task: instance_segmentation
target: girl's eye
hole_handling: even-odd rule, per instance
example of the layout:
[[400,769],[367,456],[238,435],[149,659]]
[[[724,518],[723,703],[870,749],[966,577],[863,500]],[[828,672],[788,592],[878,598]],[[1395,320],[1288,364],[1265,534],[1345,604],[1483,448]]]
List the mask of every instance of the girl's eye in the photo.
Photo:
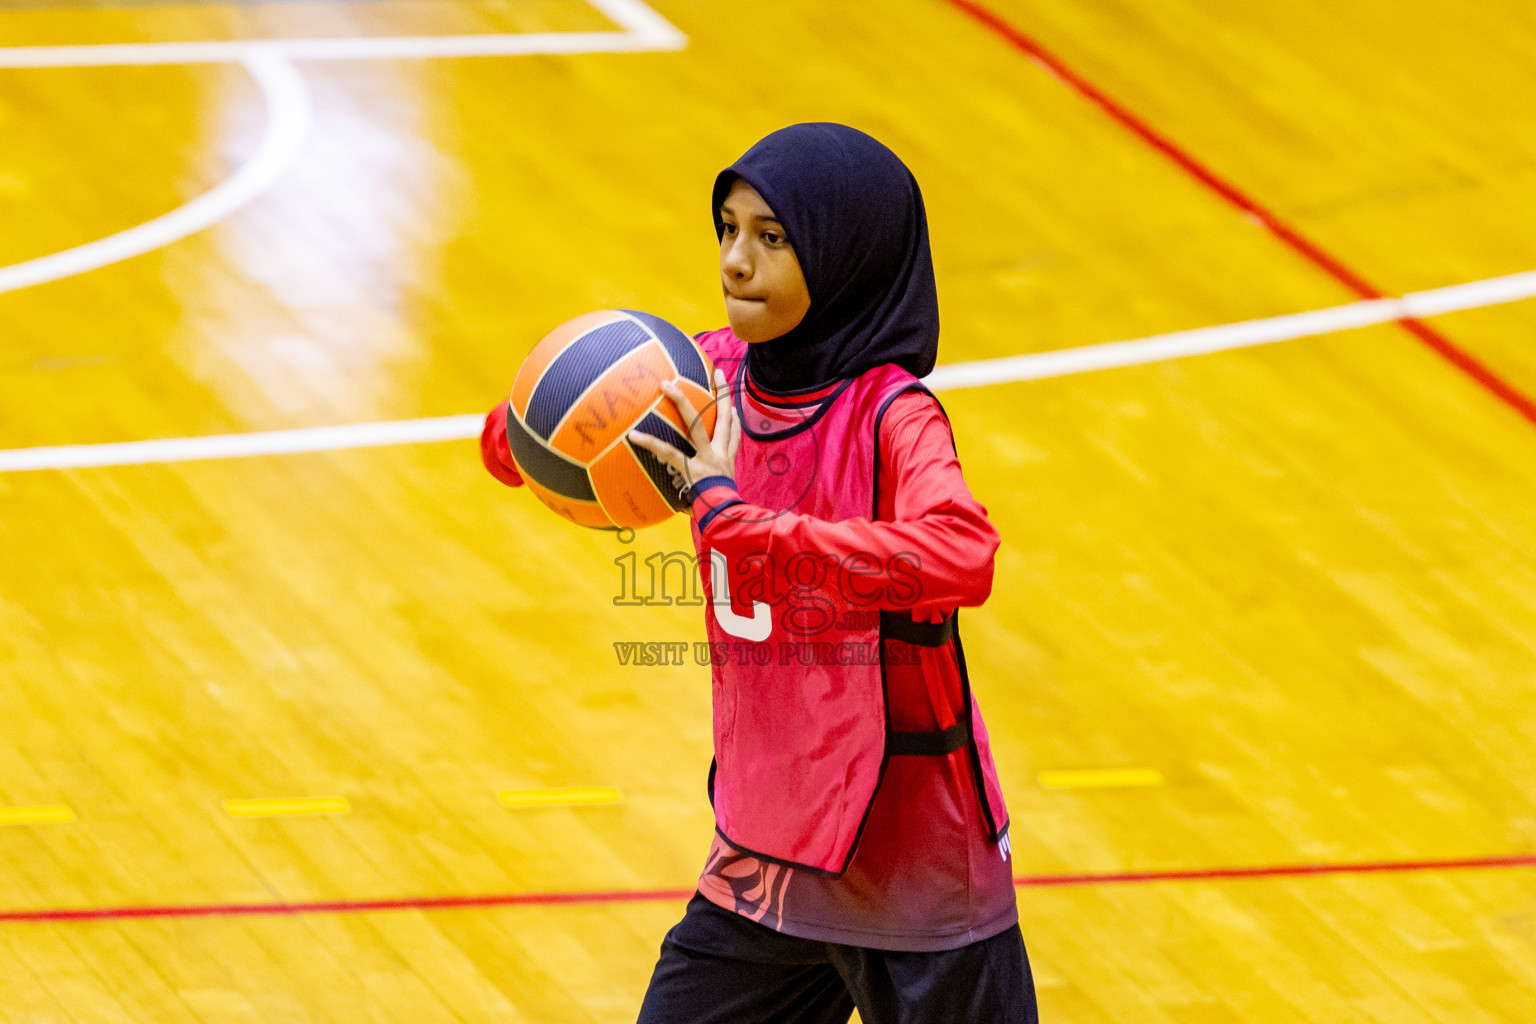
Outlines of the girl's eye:
[[771,245],[776,245],[783,239],[777,232],[769,231],[763,234],[764,241]]
[[723,233],[727,235],[733,235],[737,229],[736,225],[724,221],[722,224]]

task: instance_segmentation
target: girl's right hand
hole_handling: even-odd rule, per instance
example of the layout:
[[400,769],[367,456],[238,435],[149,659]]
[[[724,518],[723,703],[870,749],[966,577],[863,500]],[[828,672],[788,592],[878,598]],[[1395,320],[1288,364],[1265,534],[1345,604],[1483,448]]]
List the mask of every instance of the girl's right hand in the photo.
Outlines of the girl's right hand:
[[689,439],[696,450],[692,459],[672,445],[658,438],[633,430],[627,435],[633,443],[648,450],[667,466],[674,479],[690,484],[711,477],[722,476],[734,480],[735,459],[741,443],[741,428],[733,403],[729,400],[727,382],[723,371],[716,369],[714,377],[715,403],[717,414],[713,437],[706,429],[701,418],[686,395],[672,382],[663,382],[660,386],[663,393],[675,403],[684,423],[689,424]]

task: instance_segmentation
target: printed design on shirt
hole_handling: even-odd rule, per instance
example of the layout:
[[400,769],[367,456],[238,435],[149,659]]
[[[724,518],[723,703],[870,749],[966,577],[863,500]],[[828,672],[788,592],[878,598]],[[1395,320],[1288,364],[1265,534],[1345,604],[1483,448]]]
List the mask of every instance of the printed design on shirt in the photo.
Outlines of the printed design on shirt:
[[765,641],[772,632],[773,624],[772,608],[766,603],[754,600],[752,604],[753,615],[749,616],[738,615],[731,607],[729,575],[726,555],[722,551],[710,550],[712,603],[716,620],[724,631],[731,635],[745,640],[757,642]]
[[705,876],[719,879],[729,887],[735,902],[734,912],[776,930],[781,930],[786,890],[794,870],[777,864],[766,863],[755,857],[735,852],[717,842],[704,869]]

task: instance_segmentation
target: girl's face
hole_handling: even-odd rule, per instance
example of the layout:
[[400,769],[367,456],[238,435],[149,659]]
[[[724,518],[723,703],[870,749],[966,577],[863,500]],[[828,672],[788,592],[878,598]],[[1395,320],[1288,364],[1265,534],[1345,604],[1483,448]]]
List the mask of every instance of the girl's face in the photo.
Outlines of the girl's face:
[[798,260],[786,237],[784,229],[760,194],[744,181],[737,179],[720,207],[723,230],[720,243],[720,269],[729,322],[734,335],[751,344],[783,336],[801,322],[810,306],[810,297]]

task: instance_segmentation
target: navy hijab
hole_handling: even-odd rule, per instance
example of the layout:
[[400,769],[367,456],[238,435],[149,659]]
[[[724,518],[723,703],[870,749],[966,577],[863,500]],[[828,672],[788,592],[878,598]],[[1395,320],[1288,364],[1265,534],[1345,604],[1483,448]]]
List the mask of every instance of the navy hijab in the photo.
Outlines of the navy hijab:
[[935,367],[939,333],[937,297],[924,206],[916,180],[898,157],[873,137],[835,122],[790,125],[763,138],[715,179],[713,209],[717,238],[724,232],[719,209],[737,177],[754,187],[777,216],[798,259],[808,287],[811,305],[801,323],[780,338],[747,346],[748,368],[754,383],[777,393],[806,390],[856,375],[882,363],[894,363],[922,378]]

